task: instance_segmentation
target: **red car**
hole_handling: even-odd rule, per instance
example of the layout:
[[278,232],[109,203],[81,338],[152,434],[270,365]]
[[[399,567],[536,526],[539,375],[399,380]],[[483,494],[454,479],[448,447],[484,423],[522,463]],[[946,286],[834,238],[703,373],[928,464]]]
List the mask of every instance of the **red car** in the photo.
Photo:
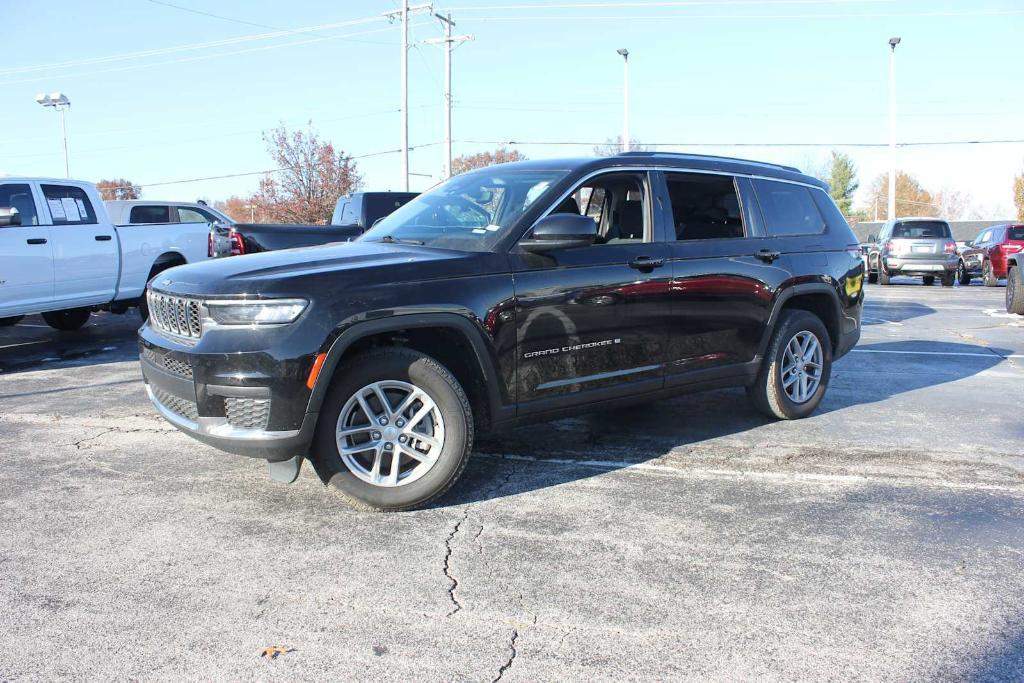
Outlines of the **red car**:
[[998,285],[998,281],[1007,277],[1007,257],[1024,251],[1024,224],[1008,224],[994,226],[984,229],[969,247],[963,250],[961,254],[960,279],[962,284],[968,284],[971,273],[980,270],[985,286],[994,287]]

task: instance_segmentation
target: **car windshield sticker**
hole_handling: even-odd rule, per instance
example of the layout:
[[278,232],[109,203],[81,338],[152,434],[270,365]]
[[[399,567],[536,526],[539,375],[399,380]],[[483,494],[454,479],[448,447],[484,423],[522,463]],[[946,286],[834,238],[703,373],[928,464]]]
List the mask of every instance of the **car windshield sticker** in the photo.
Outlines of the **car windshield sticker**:
[[61,199],[64,211],[66,216],[66,220],[77,222],[81,220],[81,217],[78,208],[78,206],[73,198],[68,198],[66,197]]

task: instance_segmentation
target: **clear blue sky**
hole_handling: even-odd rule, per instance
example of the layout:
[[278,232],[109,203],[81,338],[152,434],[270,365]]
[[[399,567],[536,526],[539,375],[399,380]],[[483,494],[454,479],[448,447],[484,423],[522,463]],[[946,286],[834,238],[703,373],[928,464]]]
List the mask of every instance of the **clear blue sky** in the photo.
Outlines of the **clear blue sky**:
[[[1024,90],[1021,79],[1024,3],[1020,0],[781,0],[654,2],[563,0],[454,0],[435,9],[452,12],[459,32],[476,36],[455,52],[455,140],[600,141],[620,134],[622,122],[622,63],[615,48],[631,49],[632,136],[646,143],[683,143],[682,149],[788,162],[803,167],[823,163],[829,149],[783,148],[687,147],[687,143],[757,142],[802,143],[887,142],[888,37],[897,34],[899,137],[901,141],[1024,139]],[[355,156],[399,147],[399,31],[379,15],[397,5],[393,0],[277,0],[167,1],[238,21],[209,17],[142,0],[0,0],[5,42],[0,70],[0,174],[63,175],[58,116],[34,103],[35,93],[62,90],[73,100],[68,118],[72,176],[92,180],[119,175],[143,184],[256,171],[272,167],[259,133],[282,122],[293,128],[311,120],[324,136]],[[1012,215],[1011,176],[1024,168],[1024,144],[904,148],[900,164],[930,189],[946,187],[969,193],[987,218]],[[437,143],[443,138],[442,52],[423,44],[410,52],[411,143]],[[256,175],[145,188],[145,198],[217,199],[254,190]],[[394,153],[358,161],[368,189],[399,189],[399,157]],[[440,178],[442,148],[437,145],[412,152],[411,170],[434,178],[413,177],[413,189],[424,189]],[[887,150],[849,148],[864,184],[887,168]],[[590,146],[519,145],[531,157],[590,155]],[[439,35],[438,23],[422,15],[412,21],[417,41]],[[253,38],[264,33],[327,24],[335,25],[309,33]],[[455,154],[480,151],[496,145],[456,142]]]

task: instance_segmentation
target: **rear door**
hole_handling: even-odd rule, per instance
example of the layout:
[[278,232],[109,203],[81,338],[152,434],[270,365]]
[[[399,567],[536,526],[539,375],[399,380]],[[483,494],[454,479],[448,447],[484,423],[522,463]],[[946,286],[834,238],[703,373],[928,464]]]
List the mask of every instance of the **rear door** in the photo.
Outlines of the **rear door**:
[[80,187],[55,183],[40,185],[52,225],[50,229],[53,245],[54,281],[54,304],[67,307],[109,302],[114,297],[119,271],[119,249],[117,237],[112,225],[100,223],[94,206],[86,191]]
[[727,175],[666,170],[663,174],[663,211],[666,216],[672,270],[667,385],[692,381],[691,372],[744,364],[753,359],[770,315],[773,292],[789,275],[787,258],[778,251],[777,240],[768,239],[749,179]]
[[0,227],[0,316],[17,314],[29,311],[45,310],[52,300],[54,282],[50,228],[41,224],[38,202],[31,183],[0,183],[0,208],[12,208],[18,210],[18,224]]

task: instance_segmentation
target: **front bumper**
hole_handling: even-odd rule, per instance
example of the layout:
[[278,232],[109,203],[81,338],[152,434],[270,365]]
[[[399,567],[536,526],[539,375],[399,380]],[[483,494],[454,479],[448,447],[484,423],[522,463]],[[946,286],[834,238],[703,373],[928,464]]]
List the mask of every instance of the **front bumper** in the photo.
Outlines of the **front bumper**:
[[146,325],[139,331],[140,363],[148,397],[160,414],[172,424],[196,439],[227,452],[274,461],[286,460],[306,453],[316,425],[317,413],[307,413],[310,394],[303,381],[304,358],[282,362],[262,352],[198,353],[197,349],[163,337]]

